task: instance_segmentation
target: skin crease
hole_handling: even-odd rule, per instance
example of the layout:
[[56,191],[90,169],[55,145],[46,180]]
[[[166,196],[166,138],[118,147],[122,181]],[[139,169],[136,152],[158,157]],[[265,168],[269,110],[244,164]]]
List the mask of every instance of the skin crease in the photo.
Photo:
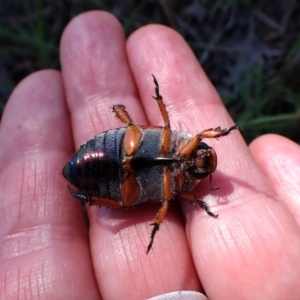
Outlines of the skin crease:
[[67,183],[61,175],[63,165],[79,145],[103,130],[124,126],[113,115],[110,108],[113,104],[124,104],[136,124],[164,125],[157,106],[152,98],[154,85],[151,74],[156,76],[174,129],[186,130],[193,134],[212,127],[228,128],[233,124],[218,95],[182,37],[169,28],[151,24],[138,30],[126,41],[121,26],[112,15],[102,12],[89,12],[74,18],[66,28],[61,41],[62,74],[51,70],[40,71],[26,78],[16,87],[5,109],[0,128],[0,237],[0,299],[116,299],[120,298],[141,299],[177,290],[205,291],[210,299],[299,299],[300,263],[299,195],[300,177],[300,146],[282,137],[274,135],[262,136],[247,147],[238,131],[217,140],[204,140],[218,152],[218,166],[211,185],[221,187],[216,191],[208,190],[209,180],[203,180],[194,192],[205,198],[213,212],[220,215],[217,219],[211,218],[202,210],[185,203],[174,202],[156,236],[153,248],[146,257],[145,253],[151,229],[150,225],[158,210],[160,204],[148,204],[131,208],[125,211],[93,207],[87,207],[90,226],[88,231],[79,203],[69,193]]

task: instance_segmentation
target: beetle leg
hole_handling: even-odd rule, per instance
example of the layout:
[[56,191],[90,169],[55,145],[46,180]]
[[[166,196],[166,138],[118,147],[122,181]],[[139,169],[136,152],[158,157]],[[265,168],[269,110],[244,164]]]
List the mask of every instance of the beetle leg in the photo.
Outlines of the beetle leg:
[[140,129],[135,125],[131,124],[128,124],[126,131],[123,138],[123,148],[126,154],[126,156],[131,157],[134,153],[138,147],[142,138],[142,133]]
[[123,148],[127,156],[132,156],[138,147],[142,137],[142,133],[139,127],[134,124],[126,109],[124,105],[115,105],[112,107],[113,113],[114,111],[116,115],[123,123],[127,124],[127,128],[123,139]]
[[89,205],[96,205],[103,206],[111,208],[121,208],[120,204],[117,202],[113,200],[105,198],[94,196],[90,197],[86,195],[74,192],[69,185],[69,189],[71,194],[74,198],[80,199],[79,200],[84,203],[89,203]]
[[126,109],[124,105],[115,105],[111,108],[116,115],[123,123],[127,124],[127,128],[124,135],[123,140],[123,149],[125,154],[122,160],[122,179],[121,192],[122,202],[125,207],[132,205],[139,195],[140,191],[139,185],[134,175],[134,172],[130,164],[134,153],[138,147],[142,138],[142,133],[139,127],[134,124]]
[[157,81],[154,75],[152,75],[153,77],[154,82],[155,86],[155,92],[156,96],[152,96],[157,102],[165,125],[163,129],[162,136],[160,153],[158,154],[161,156],[165,156],[169,151],[170,146],[171,134],[170,122],[169,118],[165,105],[163,101],[163,97],[160,95],[159,90],[159,86]]
[[175,184],[177,193],[181,193],[182,190],[186,179],[186,177],[183,171],[181,172],[180,173],[176,175],[175,180]]
[[89,203],[90,201],[89,197],[83,194],[77,193],[73,191],[70,187],[69,185],[68,187],[70,192],[73,197],[80,200],[83,203]]
[[122,176],[121,195],[122,201],[125,207],[127,207],[131,206],[138,197],[140,192],[139,184],[138,183],[134,175],[134,171],[133,171],[129,160],[129,163],[123,164],[122,169]]
[[131,162],[134,154],[140,143],[141,137],[142,139],[142,134],[139,128],[135,125],[129,124],[126,130],[123,140],[123,148],[125,152],[122,162],[122,176],[121,195],[123,204],[127,207],[133,204],[138,197],[140,193],[140,188],[138,183],[134,175],[134,172],[131,166]]
[[216,138],[228,135],[231,131],[236,129],[240,130],[243,129],[239,126],[235,125],[227,129],[222,129],[219,127],[218,127],[214,129],[213,128],[202,131],[199,135],[200,135],[201,139],[206,138]]
[[[192,194],[184,192],[182,192],[182,190],[185,180],[185,176],[183,172],[177,175],[175,179],[176,181],[176,190],[179,196],[180,197],[194,205],[199,206],[205,210],[207,214],[211,216],[216,218],[218,215],[213,214],[209,209],[209,208],[206,202],[202,200],[201,200],[196,196]],[[210,182],[212,177],[210,173]],[[212,188],[215,189],[219,189],[217,188]]]
[[126,165],[122,167],[123,171],[122,183],[121,190],[121,194],[123,206],[120,205],[117,201],[106,198],[95,196],[90,197],[83,194],[77,193],[75,192],[69,187],[70,192],[73,197],[79,199],[83,203],[89,203],[89,205],[96,205],[103,206],[111,208],[118,208],[127,207],[131,205],[138,197],[139,193],[139,187],[138,183],[133,175],[133,172],[130,166]]
[[163,199],[161,208],[159,210],[153,223],[149,225],[154,226],[151,233],[149,245],[148,245],[146,254],[147,252],[147,255],[152,247],[154,239],[156,233],[159,229],[160,224],[161,224],[165,217],[170,203],[171,197],[171,173],[166,169],[164,169],[163,190]]
[[242,128],[236,125],[235,125],[228,129],[221,129],[220,127],[208,129],[203,131],[192,138],[183,146],[178,150],[177,155],[180,157],[189,156],[203,138],[217,138],[228,135],[231,131],[236,129],[240,130]]
[[128,124],[132,124],[133,122],[127,111],[125,106],[123,105],[117,104],[119,105],[113,105],[112,108],[113,112],[115,113],[117,118],[119,118],[122,123]]
[[97,205],[115,209],[122,208],[122,206],[116,201],[109,199],[95,196],[91,196],[93,197],[90,197],[90,205]]
[[202,200],[198,199],[200,198],[192,194],[186,193],[180,193],[178,196],[191,203],[194,205],[199,206],[206,211],[207,214],[217,219],[218,215],[215,214],[211,212],[206,202]]

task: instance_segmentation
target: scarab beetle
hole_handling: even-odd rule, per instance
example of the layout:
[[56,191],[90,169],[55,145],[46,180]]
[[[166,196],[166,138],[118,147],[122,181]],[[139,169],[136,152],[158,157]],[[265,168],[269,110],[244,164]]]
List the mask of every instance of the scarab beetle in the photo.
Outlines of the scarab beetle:
[[77,188],[79,192],[70,191],[73,196],[85,203],[113,208],[125,208],[153,200],[161,200],[161,206],[152,224],[153,228],[147,250],[149,252],[153,244],[154,237],[166,215],[170,202],[177,196],[204,209],[209,216],[218,217],[209,210],[207,203],[190,193],[201,179],[211,175],[215,171],[217,164],[217,156],[214,149],[201,141],[205,138],[217,138],[228,135],[232,130],[239,129],[236,125],[228,129],[215,128],[205,130],[195,136],[182,131],[171,130],[169,117],[156,79],[152,74],[155,86],[155,94],[153,98],[157,101],[164,123],[164,127],[155,127],[139,126],[134,123],[123,105],[113,105],[112,110],[126,127],[109,130],[98,135],[84,143],[65,165],[63,169],[63,175],[69,182]]

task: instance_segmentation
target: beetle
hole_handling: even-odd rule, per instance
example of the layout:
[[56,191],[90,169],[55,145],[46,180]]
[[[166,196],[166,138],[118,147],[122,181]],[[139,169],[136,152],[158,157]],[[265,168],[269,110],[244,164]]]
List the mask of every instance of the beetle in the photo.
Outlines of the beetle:
[[203,138],[217,138],[228,135],[232,130],[241,129],[236,124],[228,129],[214,128],[205,130],[194,136],[184,131],[171,130],[169,117],[160,92],[158,82],[152,74],[155,87],[155,96],[151,96],[156,100],[164,122],[164,126],[139,126],[135,124],[129,115],[124,105],[113,105],[112,110],[116,116],[126,126],[121,128],[113,129],[101,133],[84,143],[65,165],[63,169],[63,175],[71,184],[77,188],[78,192],[74,191],[69,187],[72,196],[90,205],[105,206],[111,208],[126,208],[153,200],[161,200],[161,206],[152,224],[153,227],[146,253],[148,254],[152,247],[155,235],[165,217],[171,201],[177,196],[191,203],[204,209],[208,215],[215,218],[219,216],[211,212],[206,202],[190,192],[202,178],[211,177],[217,166],[217,155],[213,148],[202,142]]

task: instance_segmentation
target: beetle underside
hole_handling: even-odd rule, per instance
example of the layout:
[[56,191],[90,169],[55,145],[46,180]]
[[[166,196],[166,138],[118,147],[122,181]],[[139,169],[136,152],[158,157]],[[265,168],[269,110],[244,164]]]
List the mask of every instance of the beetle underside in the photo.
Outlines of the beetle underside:
[[[228,129],[218,128],[205,130],[195,136],[190,138],[187,142],[176,149],[176,153],[170,159],[170,153],[172,134],[169,117],[159,91],[159,86],[156,79],[152,74],[155,86],[155,97],[153,97],[157,102],[165,125],[160,130],[160,144],[156,161],[153,162],[145,160],[140,162],[135,157],[143,137],[143,130],[148,130],[147,127],[142,127],[135,125],[128,113],[124,105],[115,105],[111,108],[118,118],[126,125],[126,129],[122,139],[122,155],[120,163],[120,192],[119,190],[120,200],[106,198],[101,196],[93,190],[88,190],[88,184],[83,180],[78,179],[78,171],[82,165],[74,166],[74,161],[70,160],[63,169],[63,173],[67,180],[79,188],[79,192],[77,193],[71,190],[71,194],[82,201],[87,202],[91,205],[98,205],[113,208],[122,208],[132,206],[141,195],[140,185],[136,176],[137,169],[141,168],[141,164],[161,164],[162,171],[161,184],[162,193],[161,206],[152,224],[153,227],[147,249],[147,254],[152,247],[155,235],[166,215],[170,202],[174,197],[174,185],[176,195],[185,200],[204,209],[208,215],[215,217],[219,216],[210,211],[208,206],[205,202],[186,190],[186,182],[192,178],[196,180],[209,176],[215,171],[217,164],[217,159],[215,151],[204,143],[200,142],[205,138],[217,138],[228,135],[233,130],[240,128],[235,125]],[[173,177],[172,169],[167,165],[180,160],[182,167]],[[85,161],[86,166],[91,165],[95,160],[96,155],[93,152],[88,165]]]

